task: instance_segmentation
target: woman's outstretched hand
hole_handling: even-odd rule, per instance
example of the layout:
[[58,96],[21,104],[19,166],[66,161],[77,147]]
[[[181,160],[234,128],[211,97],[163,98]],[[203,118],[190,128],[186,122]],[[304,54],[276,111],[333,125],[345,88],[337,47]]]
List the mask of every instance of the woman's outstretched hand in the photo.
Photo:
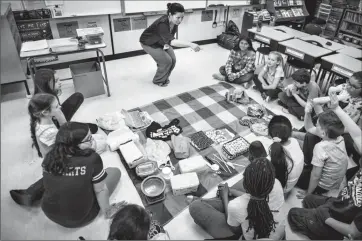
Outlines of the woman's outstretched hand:
[[196,52],[200,51],[201,49],[199,45],[194,43],[192,43],[190,47],[190,48]]

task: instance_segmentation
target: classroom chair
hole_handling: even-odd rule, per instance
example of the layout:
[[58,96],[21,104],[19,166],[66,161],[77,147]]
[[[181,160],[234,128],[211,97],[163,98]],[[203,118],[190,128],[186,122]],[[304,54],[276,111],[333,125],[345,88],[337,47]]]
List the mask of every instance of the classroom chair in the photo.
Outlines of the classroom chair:
[[319,36],[323,31],[322,27],[316,24],[310,23],[306,25],[305,24],[304,32],[309,34],[311,35],[315,35]]
[[261,47],[257,48],[257,58],[256,62],[258,66],[260,62],[261,59],[262,64],[265,64],[266,60],[265,58],[269,55],[271,51],[270,47],[265,45],[261,44]]
[[[260,62],[260,57],[262,61],[262,64],[265,64],[266,60],[266,57],[270,54],[271,50],[272,49],[268,46],[261,44],[261,47],[257,48],[257,58],[256,62],[258,66]],[[276,29],[274,30],[279,31],[285,33],[285,31],[284,30]]]

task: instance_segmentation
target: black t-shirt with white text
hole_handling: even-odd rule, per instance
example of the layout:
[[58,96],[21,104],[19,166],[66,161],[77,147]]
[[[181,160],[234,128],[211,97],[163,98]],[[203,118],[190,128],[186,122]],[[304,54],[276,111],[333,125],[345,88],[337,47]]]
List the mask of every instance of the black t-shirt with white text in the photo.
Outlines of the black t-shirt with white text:
[[362,170],[359,170],[358,172],[347,185],[340,193],[338,199],[334,200],[330,205],[330,213],[333,218],[337,220],[345,223],[349,223],[354,222],[358,230],[362,233]]
[[105,179],[107,174],[103,168],[103,163],[101,158],[97,153],[93,152],[88,156],[75,156],[71,157],[67,160],[71,166],[70,170],[62,175],[56,175],[43,171],[43,180],[45,191],[42,202],[42,208],[47,217],[53,221],[65,227],[80,227],[90,222],[98,215],[99,207],[93,187],[93,183],[98,183]]

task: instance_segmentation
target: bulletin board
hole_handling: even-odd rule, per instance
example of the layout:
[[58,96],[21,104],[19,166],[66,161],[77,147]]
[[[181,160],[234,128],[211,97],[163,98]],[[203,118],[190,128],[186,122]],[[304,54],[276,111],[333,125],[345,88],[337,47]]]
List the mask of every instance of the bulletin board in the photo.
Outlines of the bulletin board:
[[113,14],[122,12],[121,0],[101,0],[103,1],[97,0],[93,1],[75,0],[62,0],[58,1],[38,0],[24,0],[24,5],[27,10],[37,9],[44,8],[52,8],[53,4],[58,4],[62,9],[63,13],[63,17],[68,17],[76,15],[77,16],[96,15]]
[[[171,2],[169,1],[139,1],[125,0],[125,9],[124,9],[126,14],[133,13],[153,12],[166,11],[167,11],[167,3]],[[183,5],[185,9],[201,9],[206,7],[206,0],[199,0],[195,1],[176,1],[179,3]]]
[[235,6],[248,5],[250,4],[250,0],[246,0],[230,1],[226,1],[212,0],[208,0],[207,3],[208,6],[213,4],[214,5],[223,4],[225,6]]

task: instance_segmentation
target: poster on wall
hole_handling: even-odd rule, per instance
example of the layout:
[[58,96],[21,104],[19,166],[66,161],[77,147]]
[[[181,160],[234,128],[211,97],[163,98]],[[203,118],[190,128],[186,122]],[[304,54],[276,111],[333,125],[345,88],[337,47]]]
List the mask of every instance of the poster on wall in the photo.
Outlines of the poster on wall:
[[130,18],[120,18],[116,19],[113,19],[114,27],[114,32],[127,31],[131,30],[131,27]]
[[147,28],[147,20],[146,16],[142,16],[140,17],[136,17],[132,18],[132,30],[143,29]]
[[76,29],[78,29],[78,22],[76,21],[71,21],[73,22],[69,22],[57,23],[58,33],[59,31],[59,37],[62,38],[73,37],[77,37],[77,34]]
[[204,10],[203,12],[202,10],[201,17],[201,22],[210,21],[212,21],[213,17],[213,10]]
[[91,28],[98,27],[97,24],[97,22],[95,21],[91,21],[87,22],[87,28]]

